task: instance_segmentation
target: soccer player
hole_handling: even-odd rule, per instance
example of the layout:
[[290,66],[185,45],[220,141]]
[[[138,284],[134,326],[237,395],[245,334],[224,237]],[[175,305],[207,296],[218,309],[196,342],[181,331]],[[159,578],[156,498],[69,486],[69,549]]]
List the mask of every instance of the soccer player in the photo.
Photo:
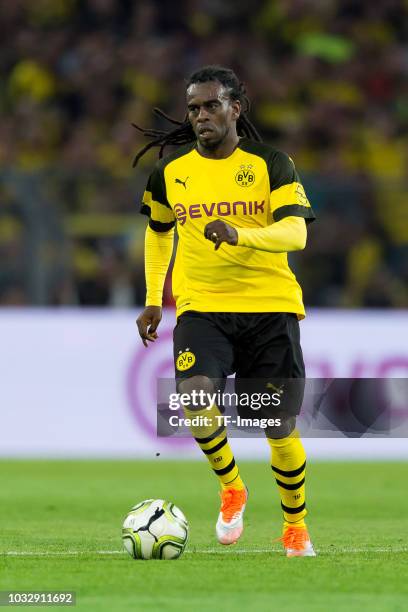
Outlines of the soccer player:
[[[287,252],[304,249],[306,242],[306,224],[315,218],[290,156],[262,142],[248,117],[249,103],[244,87],[232,70],[217,66],[207,66],[193,73],[187,83],[187,114],[184,122],[178,122],[155,110],[178,126],[169,131],[141,130],[152,139],[136,156],[134,163],[151,147],[160,146],[160,157],[148,180],[141,211],[149,217],[145,240],[146,307],[137,320],[140,335],[145,346],[155,341],[162,314],[162,291],[173,248],[174,228],[177,224],[178,243],[173,275],[173,288],[177,309],[177,324],[174,331],[174,356],[178,388],[181,393],[213,392],[217,382],[236,372],[236,385],[241,380],[303,379],[305,375],[299,336],[299,320],[305,316],[301,289],[288,265]],[[303,398],[299,398],[296,409],[283,414],[280,428],[269,427],[265,431],[271,450],[271,465],[279,490],[284,519],[282,540],[287,556],[315,556],[305,522],[305,451],[294,424]],[[226,429],[222,425],[203,432],[203,428],[192,429],[194,437],[207,458],[221,484],[221,507],[216,527],[217,540],[223,544],[235,544],[243,530],[243,517],[248,495],[228,441]],[[220,414],[219,408],[214,405],[209,408],[188,409],[189,414]],[[178,145],[177,149],[167,157],[161,158],[165,145]]]

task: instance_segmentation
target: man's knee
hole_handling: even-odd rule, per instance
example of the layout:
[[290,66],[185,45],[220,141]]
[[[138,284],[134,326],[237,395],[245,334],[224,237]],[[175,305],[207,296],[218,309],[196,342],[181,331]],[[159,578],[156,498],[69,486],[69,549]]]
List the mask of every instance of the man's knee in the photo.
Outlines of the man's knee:
[[178,392],[182,394],[186,394],[190,395],[192,400],[188,408],[190,411],[195,410],[200,410],[209,406],[208,394],[213,395],[215,390],[213,381],[208,377],[201,375],[197,375],[179,382],[178,387]]
[[281,418],[281,422],[280,426],[271,427],[265,428],[265,434],[267,438],[274,439],[279,439],[287,437],[292,433],[296,426],[296,416],[291,416],[289,417],[285,417]]

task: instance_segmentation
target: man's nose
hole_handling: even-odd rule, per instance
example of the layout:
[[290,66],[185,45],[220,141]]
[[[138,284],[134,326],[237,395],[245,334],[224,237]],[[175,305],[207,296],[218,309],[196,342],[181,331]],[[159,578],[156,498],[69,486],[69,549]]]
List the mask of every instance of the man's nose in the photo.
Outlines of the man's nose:
[[200,107],[199,112],[197,117],[197,121],[204,121],[208,119],[208,112],[206,108],[204,107]]

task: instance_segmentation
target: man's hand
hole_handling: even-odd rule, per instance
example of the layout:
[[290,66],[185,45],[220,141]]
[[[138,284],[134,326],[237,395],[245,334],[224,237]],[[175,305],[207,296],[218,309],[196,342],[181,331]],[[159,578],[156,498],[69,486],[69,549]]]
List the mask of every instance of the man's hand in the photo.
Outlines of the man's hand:
[[238,234],[236,229],[222,220],[216,220],[209,223],[205,226],[204,233],[205,238],[215,243],[215,251],[221,246],[222,242],[225,242],[231,245],[236,246],[238,241]]
[[158,306],[147,306],[138,318],[136,322],[138,327],[139,334],[145,347],[149,346],[147,342],[148,341],[154,342],[158,338],[157,329],[162,317],[162,308]]

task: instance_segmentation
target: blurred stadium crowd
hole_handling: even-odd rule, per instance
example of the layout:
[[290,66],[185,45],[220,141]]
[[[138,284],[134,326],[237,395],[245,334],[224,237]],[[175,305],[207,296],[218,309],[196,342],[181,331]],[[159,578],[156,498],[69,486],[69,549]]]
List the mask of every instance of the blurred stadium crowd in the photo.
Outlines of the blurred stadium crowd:
[[[402,0],[165,0],[18,0],[0,3],[0,25],[3,40],[0,61],[0,305],[102,305],[127,306],[144,303],[143,241],[146,219],[136,213],[146,179],[157,154],[155,150],[142,159],[135,172],[130,166],[135,153],[145,141],[130,125],[132,121],[147,128],[164,124],[150,112],[155,105],[178,118],[184,117],[184,78],[199,66],[215,62],[234,68],[245,83],[252,103],[252,120],[266,140],[293,156],[319,221],[310,227],[308,249],[291,262],[302,284],[307,305],[337,307],[408,307],[408,146],[408,1]],[[169,286],[165,303],[171,303]]]

